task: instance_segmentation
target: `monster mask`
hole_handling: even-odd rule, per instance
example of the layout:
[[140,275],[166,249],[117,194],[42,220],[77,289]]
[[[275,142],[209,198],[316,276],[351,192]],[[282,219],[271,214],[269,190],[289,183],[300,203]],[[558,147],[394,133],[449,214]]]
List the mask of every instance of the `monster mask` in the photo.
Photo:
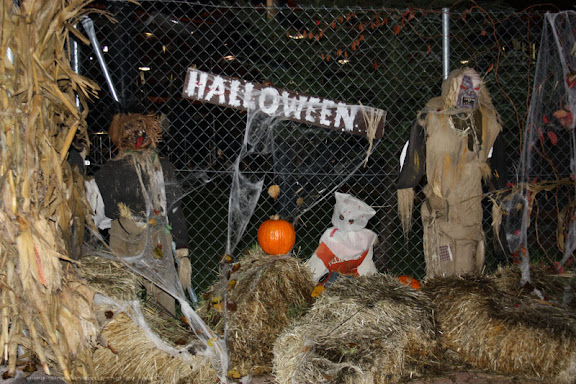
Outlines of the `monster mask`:
[[463,109],[472,111],[478,107],[480,103],[480,96],[484,88],[481,77],[474,69],[464,67],[451,72],[448,78],[442,83],[442,97],[444,100],[444,107],[447,109]]
[[[457,108],[464,108],[475,109],[477,105],[479,96],[480,86],[480,80],[478,76],[473,77],[467,74],[465,74],[462,78],[457,100]],[[478,80],[476,84],[474,84],[474,80]]]

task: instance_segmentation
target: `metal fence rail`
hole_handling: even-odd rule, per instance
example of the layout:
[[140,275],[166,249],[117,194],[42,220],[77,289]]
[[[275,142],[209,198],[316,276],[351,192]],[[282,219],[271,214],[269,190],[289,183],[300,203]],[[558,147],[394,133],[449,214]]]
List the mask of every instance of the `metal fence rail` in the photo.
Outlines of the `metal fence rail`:
[[[160,151],[176,164],[186,194],[185,208],[190,228],[190,242],[195,284],[201,288],[211,284],[217,273],[218,263],[226,248],[231,166],[238,154],[246,125],[245,116],[240,112],[181,98],[186,69],[193,66],[203,71],[264,83],[310,95],[380,108],[388,112],[385,134],[365,167],[348,179],[341,189],[356,195],[377,209],[377,216],[370,221],[370,227],[380,236],[374,259],[381,270],[424,277],[424,261],[421,242],[422,232],[417,210],[411,239],[404,240],[396,212],[396,182],[399,166],[399,156],[417,112],[432,97],[439,95],[442,78],[443,15],[441,11],[407,9],[267,8],[260,6],[214,6],[175,1],[141,1],[139,6],[122,2],[111,2],[108,9],[118,22],[112,23],[104,17],[93,17],[95,28],[119,96],[130,102],[134,110],[150,110],[165,114],[170,122]],[[542,19],[540,14],[489,12],[476,7],[468,12],[449,12],[450,70],[466,65],[477,69],[484,77],[502,120],[508,158],[510,181],[514,181],[521,145],[521,134],[529,98]],[[117,107],[90,47],[81,47],[80,70],[102,86],[101,97],[91,103],[89,126],[93,134],[88,175],[115,154],[105,132]],[[313,252],[322,233],[330,225],[333,203],[319,205],[304,216],[306,225],[298,229],[297,255],[305,259]],[[262,200],[234,256],[255,243],[257,224],[266,216],[268,207],[263,193]],[[549,258],[557,258],[553,220],[549,218],[540,228],[539,242]],[[486,199],[485,226],[488,242],[492,244],[490,201]],[[332,156],[348,156],[354,146],[341,138],[342,148]],[[487,258],[488,268],[494,268],[498,260],[493,247],[489,246]],[[270,185],[274,176],[271,172],[264,186]],[[554,161],[563,161],[562,154]]]

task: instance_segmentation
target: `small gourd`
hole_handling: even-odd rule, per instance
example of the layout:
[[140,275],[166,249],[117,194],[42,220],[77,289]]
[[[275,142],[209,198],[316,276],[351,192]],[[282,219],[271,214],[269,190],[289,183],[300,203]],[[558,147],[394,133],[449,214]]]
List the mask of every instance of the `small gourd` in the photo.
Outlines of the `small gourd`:
[[399,277],[398,275],[398,280],[403,284],[409,286],[414,289],[419,289],[421,286],[420,282],[416,279],[410,276],[404,275],[400,275]]
[[257,238],[259,244],[264,252],[271,255],[280,255],[289,253],[295,245],[296,236],[294,226],[289,222],[280,218],[279,215],[273,215],[270,219],[263,222],[258,229]]

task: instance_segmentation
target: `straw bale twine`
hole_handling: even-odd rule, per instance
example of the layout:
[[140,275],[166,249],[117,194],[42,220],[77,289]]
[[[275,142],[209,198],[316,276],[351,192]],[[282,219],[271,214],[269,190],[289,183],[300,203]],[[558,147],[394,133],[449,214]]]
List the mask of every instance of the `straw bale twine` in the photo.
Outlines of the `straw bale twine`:
[[428,364],[436,359],[437,347],[433,311],[426,296],[420,292],[402,284],[394,277],[385,273],[351,279],[342,278],[323,292],[308,313],[283,332],[278,338],[274,347],[274,372],[279,384],[332,382],[347,383],[393,383],[408,375],[414,376],[422,373],[424,364]]
[[462,359],[476,367],[499,373],[543,379],[555,383],[573,383],[576,376],[576,318],[566,310],[548,301],[539,300],[527,293],[513,294],[498,288],[503,282],[497,283],[495,277],[477,276],[463,276],[465,277],[438,278],[429,280],[422,288],[425,293],[429,295],[436,308],[436,314],[443,346],[457,352]]
[[[255,247],[231,266],[230,278],[222,283],[215,284],[206,295],[209,299],[197,312],[217,333],[223,332],[226,326],[228,330],[228,345],[230,356],[230,376],[236,378],[250,374],[258,375],[272,372],[273,346],[277,336],[296,318],[300,317],[308,308],[312,299],[310,295],[315,285],[310,271],[301,261],[289,255],[273,256],[265,254],[259,247]],[[225,314],[219,306],[225,290],[228,306]]]

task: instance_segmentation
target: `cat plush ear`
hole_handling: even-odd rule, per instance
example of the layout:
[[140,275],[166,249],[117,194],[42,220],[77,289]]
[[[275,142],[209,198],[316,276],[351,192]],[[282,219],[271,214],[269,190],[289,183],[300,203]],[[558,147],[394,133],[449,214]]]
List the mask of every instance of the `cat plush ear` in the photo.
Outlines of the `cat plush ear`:
[[375,215],[376,211],[364,202],[348,194],[336,192],[335,194],[336,202],[332,219],[333,226],[343,231],[358,231],[365,228],[369,219]]

